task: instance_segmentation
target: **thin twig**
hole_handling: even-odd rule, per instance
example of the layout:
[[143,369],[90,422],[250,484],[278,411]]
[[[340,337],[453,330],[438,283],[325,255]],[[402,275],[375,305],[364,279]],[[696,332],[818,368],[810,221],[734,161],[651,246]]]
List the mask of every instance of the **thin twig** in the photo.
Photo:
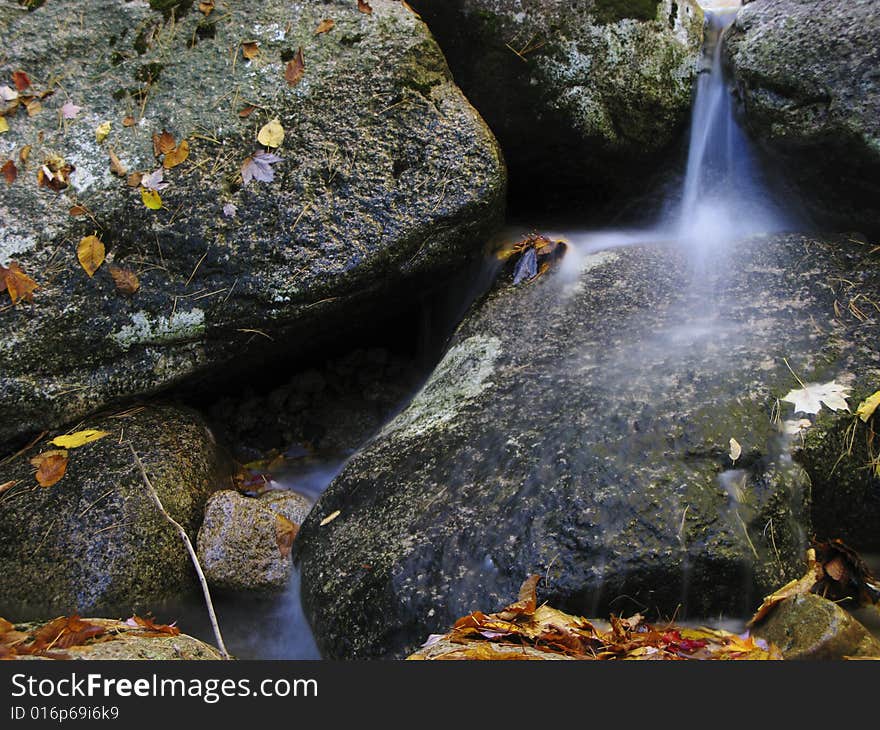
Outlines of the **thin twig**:
[[199,578],[217,644],[224,659],[231,659],[222,637],[206,580],[195,550],[184,528],[170,516],[163,506],[159,497],[146,472],[143,464],[133,446],[130,442],[130,448],[136,464],[153,500],[165,518],[176,528],[188,551]]

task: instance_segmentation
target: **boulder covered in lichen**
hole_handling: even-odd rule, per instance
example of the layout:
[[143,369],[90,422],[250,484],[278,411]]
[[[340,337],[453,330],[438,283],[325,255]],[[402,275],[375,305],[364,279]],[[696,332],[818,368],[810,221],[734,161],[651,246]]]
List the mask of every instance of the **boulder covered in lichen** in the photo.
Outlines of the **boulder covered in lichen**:
[[[18,287],[2,287],[0,307],[0,445],[20,434],[70,422],[117,399],[153,391],[206,374],[258,367],[262,344],[284,343],[298,355],[389,310],[395,296],[405,299],[479,253],[484,239],[504,214],[505,168],[493,135],[453,81],[442,54],[422,21],[401,2],[374,0],[371,13],[359,12],[356,3],[248,0],[214,8],[187,2],[150,2],[54,0],[31,8],[6,2],[0,12],[0,31],[5,51],[0,62],[0,114],[9,130],[0,134],[0,166],[7,163],[0,210],[0,274],[16,265]],[[102,244],[78,256],[80,240],[95,235]],[[327,32],[315,32],[325,18],[335,21]]]

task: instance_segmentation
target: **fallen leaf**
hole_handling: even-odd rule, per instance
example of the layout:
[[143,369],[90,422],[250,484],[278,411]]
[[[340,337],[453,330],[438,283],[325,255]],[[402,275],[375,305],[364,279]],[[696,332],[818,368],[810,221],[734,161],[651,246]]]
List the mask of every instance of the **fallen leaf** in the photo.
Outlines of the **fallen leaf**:
[[206,17],[215,9],[214,0],[200,0],[198,7],[199,9]]
[[187,159],[189,152],[189,148],[188,141],[184,139],[173,149],[166,153],[163,162],[163,167],[166,169],[170,169],[177,166]]
[[799,595],[804,595],[810,592],[815,584],[825,575],[822,565],[816,559],[816,553],[815,549],[808,549],[807,554],[808,569],[803,577],[791,581],[770,595],[765,597],[761,605],[745,626],[751,627],[762,620],[777,604],[788,598]]
[[859,404],[856,413],[862,421],[866,423],[874,413],[880,404],[880,390],[879,390]]
[[162,205],[162,198],[156,190],[141,187],[141,195],[143,203],[148,209],[155,210],[161,209]]
[[111,148],[108,152],[110,160],[110,168],[112,173],[123,178],[127,173],[127,169],[112,149]]
[[319,526],[324,526],[328,524],[340,516],[342,510],[336,510],[319,522]]
[[137,275],[131,271],[111,264],[109,271],[114,281],[117,290],[126,295],[132,295],[139,289],[140,285]]
[[142,184],[143,179],[144,175],[140,172],[133,172],[126,177],[126,182],[129,187],[137,187]]
[[247,41],[241,43],[242,52],[244,57],[249,60],[256,58],[260,54],[259,43],[255,41]]
[[247,158],[242,165],[241,170],[244,184],[247,184],[252,179],[262,182],[271,182],[274,178],[274,170],[270,166],[284,159],[274,154],[258,151],[252,156]]
[[4,116],[0,115],[0,133],[4,133],[9,131],[8,122]]
[[358,10],[363,13],[368,14],[372,14],[373,10],[370,4],[364,0],[358,0]]
[[246,118],[250,116],[250,115],[257,107],[252,105],[248,105],[239,110],[238,115],[241,118]]
[[322,34],[327,32],[331,30],[335,25],[335,20],[327,18],[321,21],[315,30],[315,34]]
[[109,121],[105,121],[97,126],[95,131],[96,141],[99,143],[101,143],[106,139],[110,132],[112,128],[112,123]]
[[100,439],[108,435],[108,432],[91,429],[84,430],[56,437],[50,442],[54,445],[66,449],[73,449]]
[[30,154],[32,148],[31,145],[26,145],[19,151],[19,158],[22,163],[26,164],[29,158]]
[[[304,73],[304,59],[302,47],[300,47],[297,52],[296,56],[287,63],[285,70],[285,79],[290,87],[294,87],[302,80]],[[266,145],[269,146],[278,146],[276,145]]]
[[22,300],[33,302],[33,292],[39,287],[37,283],[23,272],[16,262],[11,262],[8,268],[0,265],[0,292],[7,291],[9,295],[13,305]]
[[38,185],[49,188],[56,192],[61,192],[69,186],[69,181],[71,173],[75,170],[75,167],[56,155],[50,155],[39,168],[37,172]]
[[75,614],[70,617],[61,617],[46,624],[34,634],[34,642],[27,653],[38,654],[53,648],[65,649],[85,644],[90,640],[104,634],[107,630],[102,626],[92,624],[82,619]]
[[144,188],[158,192],[168,187],[170,185],[163,181],[164,175],[164,171],[161,167],[150,173],[142,176],[139,182]]
[[257,139],[259,143],[267,147],[276,148],[280,146],[284,138],[285,133],[279,119],[275,118],[263,126],[258,132]]
[[290,556],[294,539],[298,533],[299,527],[294,523],[282,515],[275,514],[275,527],[276,541],[282,558],[286,558]]
[[15,181],[17,177],[18,171],[13,161],[8,159],[0,168],[0,173],[2,173],[7,184],[12,185]]
[[154,134],[152,138],[154,150],[154,155],[157,157],[164,154],[170,153],[177,145],[175,138],[172,134],[163,129],[162,134]]
[[8,85],[0,86],[0,101],[5,101],[3,102],[12,101],[18,99],[18,92],[12,89]]
[[233,217],[237,214],[237,209],[235,205],[231,203],[227,203],[223,205],[222,211],[225,217]]
[[729,457],[734,464],[740,457],[742,453],[742,450],[741,446],[736,439],[730,437],[729,444]]
[[32,458],[29,462],[37,468],[36,479],[39,484],[44,487],[50,487],[57,483],[65,474],[68,462],[68,452],[62,449],[44,452]]
[[68,101],[62,106],[61,110],[62,118],[67,120],[76,118],[76,117],[81,110],[81,107],[74,104],[70,101]]
[[122,123],[124,127],[133,127],[136,123],[136,119],[130,115],[123,118]]
[[35,116],[42,111],[42,104],[38,101],[34,100],[26,104],[25,105],[26,110],[29,117]]
[[91,235],[82,238],[77,248],[77,257],[82,267],[91,278],[104,261],[105,257],[105,247],[102,241],[96,235]]
[[126,625],[147,631],[156,635],[165,635],[176,636],[180,634],[180,629],[174,625],[160,624],[156,623],[152,617],[142,618],[134,614],[133,616],[125,621]]
[[803,388],[792,390],[785,396],[781,400],[795,404],[794,413],[817,414],[823,404],[833,411],[850,410],[845,398],[851,389],[851,387],[837,384],[834,380],[823,384],[805,384]]
[[28,76],[25,72],[19,70],[12,73],[12,78],[16,88],[20,92],[22,92],[32,84]]
[[68,212],[71,217],[76,217],[88,214],[88,210],[85,206],[79,205],[75,205],[70,208]]

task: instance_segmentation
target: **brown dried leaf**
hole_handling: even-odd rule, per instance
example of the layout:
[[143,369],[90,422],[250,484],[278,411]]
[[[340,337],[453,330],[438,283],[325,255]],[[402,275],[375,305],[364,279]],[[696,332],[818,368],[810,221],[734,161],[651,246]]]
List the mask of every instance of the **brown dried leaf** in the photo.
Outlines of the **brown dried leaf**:
[[138,277],[134,272],[111,264],[109,271],[114,281],[117,290],[126,295],[132,295],[138,290],[140,285]]
[[19,153],[19,159],[22,164],[26,164],[29,158],[31,152],[32,146],[30,145],[26,145],[22,147]]
[[282,515],[275,514],[275,527],[276,541],[282,558],[286,558],[290,556],[294,539],[298,533],[299,527],[294,523]]
[[256,41],[246,41],[241,43],[242,52],[244,57],[249,60],[256,58],[260,54],[259,43]]
[[153,141],[154,155],[157,157],[170,152],[175,149],[177,143],[173,135],[165,130],[164,128],[161,134],[153,134]]
[[252,114],[256,107],[252,105],[248,105],[239,110],[238,115],[241,118],[246,118]]
[[153,617],[148,617],[144,618],[134,615],[125,621],[126,624],[135,628],[140,628],[153,635],[163,635],[176,636],[180,634],[180,629],[174,625],[158,624]]
[[110,160],[110,168],[112,173],[123,178],[127,173],[127,169],[112,149],[108,149],[108,153]]
[[302,47],[300,47],[297,52],[295,57],[288,62],[285,69],[285,78],[289,86],[294,87],[302,80],[304,73],[304,59]]
[[82,267],[91,278],[104,261],[106,252],[103,242],[96,235],[91,235],[82,238],[77,248],[77,257]]
[[131,127],[135,125],[136,121],[135,117],[128,115],[123,118],[122,123],[123,127]]
[[75,170],[75,167],[56,155],[52,155],[45,160],[38,170],[37,175],[38,185],[49,188],[56,192],[60,192],[68,187],[70,174]]
[[183,139],[177,147],[171,150],[166,153],[163,162],[163,167],[166,169],[170,169],[180,164],[188,158],[189,152],[188,140]]
[[761,605],[751,619],[747,622],[746,626],[751,627],[762,620],[777,604],[790,597],[810,593],[813,587],[824,575],[823,567],[816,559],[816,552],[812,549],[808,549],[807,554],[808,569],[803,577],[791,581],[764,599]]
[[8,185],[12,185],[15,181],[18,175],[18,171],[13,161],[8,159],[0,168],[0,172],[2,174]]
[[327,32],[331,30],[335,25],[335,20],[327,18],[321,21],[315,30],[315,34],[322,34]]
[[20,70],[12,72],[12,78],[16,88],[20,93],[26,89],[31,85],[31,81],[26,73]]
[[0,617],[0,635],[5,634],[10,631],[14,630],[14,624],[8,621],[4,618]]
[[199,10],[207,17],[215,8],[214,0],[201,0],[198,6]]
[[138,187],[141,183],[143,177],[143,173],[139,172],[134,172],[129,174],[126,180],[128,186],[134,188]]
[[70,216],[75,217],[86,215],[89,213],[88,209],[84,206],[78,204],[71,207],[68,212]]
[[368,14],[372,14],[373,10],[370,4],[364,0],[358,0],[358,10],[363,13]]
[[36,115],[42,111],[42,105],[38,100],[33,100],[25,105],[27,112],[28,116],[32,117]]
[[9,268],[0,265],[0,292],[7,291],[13,304],[16,304],[22,300],[33,302],[33,292],[39,287],[37,283],[23,272],[20,267],[16,262],[11,262]]
[[37,468],[36,477],[38,483],[44,487],[50,487],[57,483],[65,474],[68,462],[68,452],[62,449],[44,452],[32,458],[29,462]]

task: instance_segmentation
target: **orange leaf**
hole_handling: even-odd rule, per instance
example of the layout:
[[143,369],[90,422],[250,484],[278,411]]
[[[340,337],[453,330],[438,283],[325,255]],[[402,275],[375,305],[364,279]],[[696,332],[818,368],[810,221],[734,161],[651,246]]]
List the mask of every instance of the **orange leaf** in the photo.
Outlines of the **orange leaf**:
[[299,527],[284,516],[275,514],[275,525],[276,541],[282,557],[287,558],[291,552],[294,539],[298,533]]
[[249,105],[244,107],[237,113],[240,118],[246,118],[257,108],[253,105]]
[[29,158],[32,147],[31,145],[26,145],[19,151],[19,158],[22,163],[26,164]]
[[154,155],[158,157],[163,154],[167,154],[176,148],[176,141],[173,135],[163,129],[161,134],[154,134],[152,140],[153,138]]
[[241,43],[242,52],[244,57],[249,60],[256,58],[260,53],[258,41],[247,41]]
[[368,14],[372,14],[373,10],[369,3],[364,0],[358,0],[358,10],[363,13]]
[[7,291],[14,305],[23,300],[33,302],[33,292],[39,287],[36,282],[24,273],[16,262],[11,262],[8,269],[0,265],[0,292]]
[[207,16],[215,9],[214,0],[202,0],[198,6],[199,10],[206,16]]
[[134,188],[138,187],[141,183],[143,177],[143,173],[139,172],[133,172],[127,176],[126,181],[128,186]]
[[0,168],[0,173],[2,173],[8,185],[12,185],[17,177],[18,171],[13,161],[8,159]]
[[297,52],[296,56],[292,60],[288,62],[285,71],[285,78],[289,86],[294,87],[302,80],[304,73],[304,59],[302,47],[300,47]]
[[173,625],[157,624],[152,617],[143,618],[133,614],[131,618],[127,619],[125,623],[130,626],[158,634],[176,636],[180,634],[180,629]]
[[70,216],[76,217],[88,214],[88,210],[85,206],[79,205],[74,205],[68,211]]
[[124,127],[130,127],[135,125],[136,121],[134,117],[129,115],[129,116],[124,117],[122,123]]
[[331,30],[335,25],[335,21],[332,19],[325,19],[320,22],[315,31],[315,34],[322,34],[327,32]]
[[77,255],[79,262],[90,278],[91,278],[104,261],[105,257],[105,247],[102,241],[96,235],[92,235],[82,238],[77,248]]
[[140,284],[137,275],[132,271],[111,265],[109,271],[115,283],[117,290],[124,294],[131,295],[135,293],[139,288]]
[[68,452],[65,450],[53,450],[39,454],[31,459],[30,463],[37,468],[36,477],[38,483],[44,487],[50,487],[57,483],[65,474],[68,462]]
[[177,166],[187,159],[189,152],[189,148],[187,140],[183,139],[177,147],[166,153],[163,162],[163,167],[166,169],[170,169]]

